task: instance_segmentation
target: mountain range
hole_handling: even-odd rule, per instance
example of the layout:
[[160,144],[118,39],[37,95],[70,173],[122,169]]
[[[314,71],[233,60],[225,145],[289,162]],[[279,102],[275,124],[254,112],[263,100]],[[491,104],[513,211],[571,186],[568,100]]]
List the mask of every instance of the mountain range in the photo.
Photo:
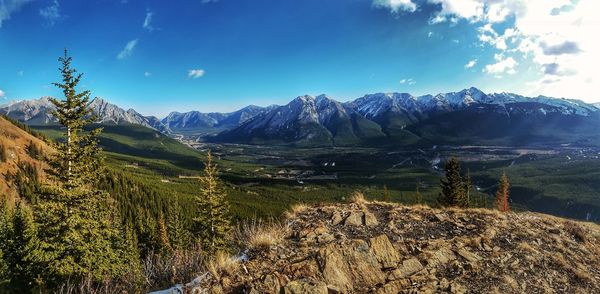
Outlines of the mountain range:
[[[263,107],[251,105],[230,113],[174,112],[161,119],[153,116],[144,116],[132,109],[125,110],[100,98],[93,99],[89,105],[98,118],[98,123],[111,124],[135,124],[145,126],[172,135],[177,134],[200,137],[207,141],[260,144],[291,144],[300,146],[376,144],[460,143],[512,144],[565,143],[598,144],[597,131],[600,126],[600,110],[597,105],[588,104],[578,100],[542,96],[528,97],[504,92],[487,94],[473,87],[458,92],[443,93],[435,95],[414,96],[407,93],[382,93],[370,94],[348,102],[339,102],[326,95],[297,97],[285,105]],[[31,125],[51,124],[55,122],[50,112],[53,108],[47,96],[39,99],[14,102],[0,107],[1,113]]]

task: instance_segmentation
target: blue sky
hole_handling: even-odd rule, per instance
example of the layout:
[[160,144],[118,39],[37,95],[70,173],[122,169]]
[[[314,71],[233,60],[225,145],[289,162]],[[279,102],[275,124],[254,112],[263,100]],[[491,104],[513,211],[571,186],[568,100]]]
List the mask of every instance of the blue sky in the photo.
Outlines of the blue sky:
[[[0,103],[60,94],[51,84],[59,79],[57,58],[65,47],[69,49],[77,69],[85,73],[82,87],[125,108],[132,107],[144,114],[164,115],[171,111],[230,111],[249,104],[263,105],[282,104],[299,95],[325,93],[345,102],[368,93],[394,91],[421,94],[455,91],[471,86],[487,91],[506,91],[532,95],[542,94],[599,101],[586,87],[595,88],[597,81],[586,67],[597,63],[597,58],[591,55],[597,44],[589,41],[585,32],[599,29],[594,15],[584,13],[595,3],[588,1],[545,1],[532,5],[538,1],[424,0],[180,0],[164,1],[78,0],[0,0]],[[559,18],[583,19],[575,28],[558,26]],[[557,26],[535,26],[545,18]]]

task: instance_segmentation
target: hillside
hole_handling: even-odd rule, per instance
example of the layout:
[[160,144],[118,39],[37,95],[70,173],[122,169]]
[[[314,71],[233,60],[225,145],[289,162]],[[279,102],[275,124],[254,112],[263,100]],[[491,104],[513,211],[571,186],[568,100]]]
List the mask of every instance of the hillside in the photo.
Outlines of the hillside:
[[12,199],[16,196],[16,189],[13,184],[12,176],[19,170],[19,163],[25,163],[33,165],[38,171],[42,171],[43,163],[39,160],[32,157],[27,150],[28,146],[32,143],[46,152],[50,152],[51,148],[43,141],[0,116],[0,144],[6,148],[7,158],[5,162],[0,162],[0,200],[5,195]]
[[250,247],[240,259],[217,263],[209,272],[187,285],[187,290],[202,289],[212,293],[337,293],[600,293],[600,227],[596,224],[577,222],[535,213],[502,213],[485,209],[435,209],[423,206],[404,206],[379,202],[367,203],[363,201],[346,204],[297,207],[286,220],[286,225],[252,230],[252,234],[242,235],[241,242]]

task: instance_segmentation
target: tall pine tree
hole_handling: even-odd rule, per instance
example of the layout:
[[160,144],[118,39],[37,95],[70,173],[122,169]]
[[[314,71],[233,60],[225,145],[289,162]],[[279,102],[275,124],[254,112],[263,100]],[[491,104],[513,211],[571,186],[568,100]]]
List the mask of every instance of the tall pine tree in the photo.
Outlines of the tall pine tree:
[[445,165],[445,177],[441,179],[441,183],[440,184],[442,191],[439,196],[438,199],[439,204],[443,206],[452,206],[467,207],[468,205],[465,189],[465,184],[460,172],[460,163],[456,158],[452,157]]
[[510,186],[508,178],[506,174],[506,172],[503,172],[499,182],[498,189],[495,195],[496,208],[502,212],[506,212],[510,211],[509,202],[509,190]]
[[218,170],[216,165],[212,160],[212,156],[209,150],[204,170],[204,174],[200,179],[201,188],[200,193],[196,195],[195,200],[198,209],[197,216],[194,220],[194,234],[203,248],[209,252],[215,252],[227,248],[232,227],[230,217],[229,204],[226,198],[227,196],[218,178]]
[[76,74],[76,70],[71,67],[72,58],[68,56],[66,49],[64,56],[58,59],[61,63],[62,83],[54,83],[63,91],[64,100],[50,99],[56,109],[53,114],[64,128],[64,139],[53,144],[57,151],[48,159],[51,169],[47,172],[51,177],[49,183],[41,188],[35,209],[36,218],[40,225],[39,237],[44,253],[44,278],[49,286],[55,286],[68,280],[75,281],[90,277],[97,281],[122,274],[134,261],[128,260],[131,256],[124,245],[112,201],[107,193],[94,188],[103,171],[100,152],[97,142],[97,136],[102,129],[84,131],[84,127],[95,120],[88,106],[90,91],[77,92],[76,88],[83,74]]

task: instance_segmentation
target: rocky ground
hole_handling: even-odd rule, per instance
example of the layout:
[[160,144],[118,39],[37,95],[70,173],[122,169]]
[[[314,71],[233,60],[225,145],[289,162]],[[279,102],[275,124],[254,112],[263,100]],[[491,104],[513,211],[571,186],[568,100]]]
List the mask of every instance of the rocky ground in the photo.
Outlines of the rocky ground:
[[484,209],[453,209],[443,210],[420,206],[402,206],[393,204],[359,202],[348,204],[324,205],[299,209],[289,217],[284,239],[271,245],[246,251],[246,257],[230,271],[220,273],[218,278],[206,279],[189,292],[228,293],[455,293],[600,293],[600,225],[572,221],[534,213],[502,213]]

